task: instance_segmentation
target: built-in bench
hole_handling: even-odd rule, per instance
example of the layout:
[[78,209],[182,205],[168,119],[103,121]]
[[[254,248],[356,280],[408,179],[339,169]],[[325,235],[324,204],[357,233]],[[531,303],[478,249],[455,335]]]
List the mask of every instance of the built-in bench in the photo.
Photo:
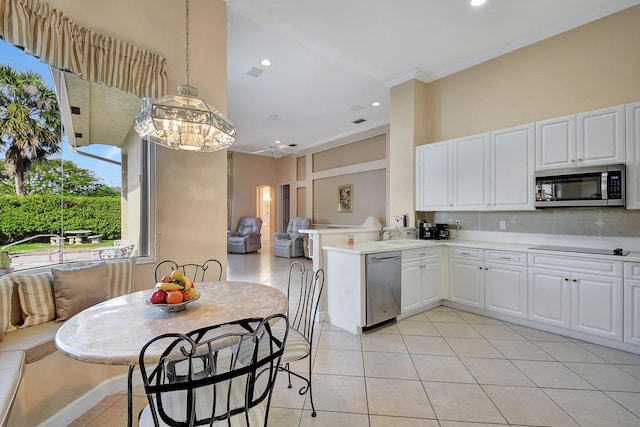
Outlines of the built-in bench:
[[[93,286],[105,286],[103,300],[132,292],[135,258],[65,264],[54,267],[50,270],[27,274],[15,273],[0,278],[0,427],[15,425],[36,425],[54,414],[61,407],[82,396],[87,390],[81,387],[66,387],[64,399],[50,387],[50,383],[72,381],[72,370],[92,370],[90,365],[74,361],[64,356],[59,356],[54,342],[56,333],[62,322],[57,320],[68,318],[83,308],[81,300],[90,301],[87,296],[96,293],[87,289]],[[23,313],[32,314],[40,310],[29,305],[34,298],[32,292],[37,289],[40,293],[37,299],[44,299],[46,305],[53,307],[53,317],[41,319],[39,325],[25,326],[31,322],[38,322],[33,318],[23,318]],[[31,411],[23,405],[14,405],[18,396],[24,396],[30,401],[34,401],[38,411]],[[30,366],[34,367],[27,380]],[[21,301],[26,301],[27,307],[22,306]],[[56,377],[48,380],[44,375]],[[22,387],[28,387],[26,391],[20,392]],[[4,327],[7,319],[10,327]]]

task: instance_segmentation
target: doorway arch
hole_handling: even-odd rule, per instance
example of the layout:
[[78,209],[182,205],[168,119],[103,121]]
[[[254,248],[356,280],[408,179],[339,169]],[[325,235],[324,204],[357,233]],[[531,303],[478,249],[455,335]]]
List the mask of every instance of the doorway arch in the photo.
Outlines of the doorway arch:
[[273,187],[268,185],[261,185],[256,188],[256,215],[262,219],[262,226],[261,233],[263,242],[270,242],[272,234],[276,231],[276,227],[274,211],[274,205],[275,191]]

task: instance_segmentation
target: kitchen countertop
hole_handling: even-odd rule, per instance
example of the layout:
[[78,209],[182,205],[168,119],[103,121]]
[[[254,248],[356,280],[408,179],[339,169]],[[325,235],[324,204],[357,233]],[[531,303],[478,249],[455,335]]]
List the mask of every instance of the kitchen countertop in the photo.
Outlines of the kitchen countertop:
[[[532,248],[535,244],[497,242],[466,240],[461,239],[437,240],[400,239],[396,240],[391,240],[379,241],[357,242],[352,246],[345,245],[324,245],[321,249],[330,251],[361,255],[399,250],[406,250],[424,248],[447,246],[470,247],[475,248],[548,254],[556,256],[567,256],[600,259],[605,259],[629,262],[640,262],[640,251],[631,251],[627,256],[596,254],[587,253],[536,249]],[[610,249],[612,252],[614,248],[605,247],[599,249]]]

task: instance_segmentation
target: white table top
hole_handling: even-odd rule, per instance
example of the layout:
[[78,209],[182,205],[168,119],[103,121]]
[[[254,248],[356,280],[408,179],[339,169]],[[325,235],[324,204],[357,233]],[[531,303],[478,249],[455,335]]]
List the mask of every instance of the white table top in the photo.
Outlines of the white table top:
[[140,350],[144,344],[152,338],[161,334],[171,332],[182,333],[208,326],[251,317],[264,317],[276,313],[285,313],[288,305],[286,296],[277,289],[264,285],[242,282],[195,283],[197,291],[201,294],[199,299],[188,304],[185,310],[175,313],[167,313],[144,302],[151,296],[153,289],[141,291],[114,298],[89,308],[67,320],[57,332],[55,340],[56,345],[61,352],[71,358],[86,362],[116,365],[137,365]]

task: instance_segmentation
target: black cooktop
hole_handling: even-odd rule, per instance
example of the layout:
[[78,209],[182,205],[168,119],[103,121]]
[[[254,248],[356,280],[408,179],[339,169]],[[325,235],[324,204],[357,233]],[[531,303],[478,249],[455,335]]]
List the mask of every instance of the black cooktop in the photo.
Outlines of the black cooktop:
[[610,255],[615,255],[624,256],[628,255],[630,251],[626,251],[621,248],[611,249],[601,249],[593,248],[573,247],[559,246],[547,245],[531,246],[529,249],[542,250],[547,250],[567,252],[573,252],[593,254]]

